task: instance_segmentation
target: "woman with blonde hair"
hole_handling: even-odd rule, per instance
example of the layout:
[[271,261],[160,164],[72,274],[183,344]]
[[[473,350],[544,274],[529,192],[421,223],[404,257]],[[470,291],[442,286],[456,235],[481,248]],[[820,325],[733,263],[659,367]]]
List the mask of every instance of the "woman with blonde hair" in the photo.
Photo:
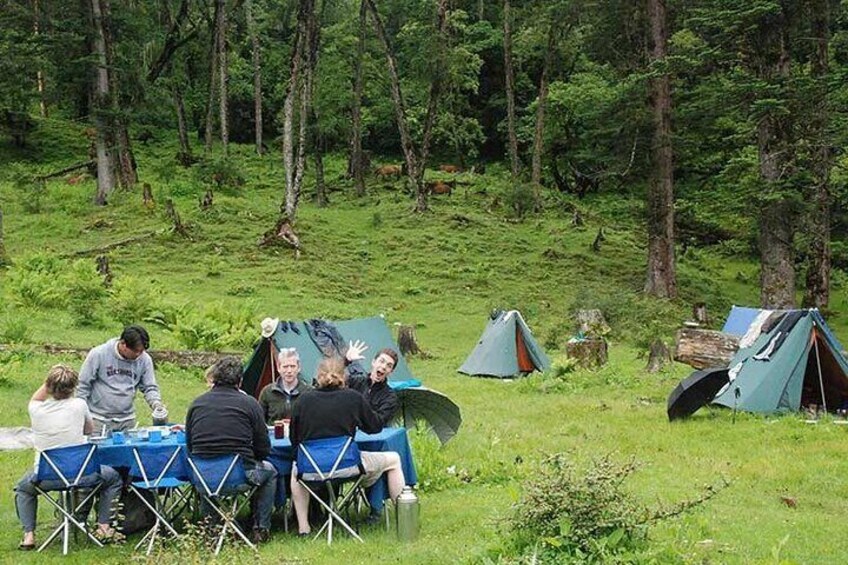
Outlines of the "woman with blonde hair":
[[[303,394],[293,411],[291,434],[292,447],[296,451],[300,443],[308,440],[342,436],[354,436],[357,428],[367,433],[378,433],[382,428],[380,420],[360,393],[345,386],[344,362],[340,359],[331,358],[319,362],[316,375],[317,388]],[[373,485],[383,474],[387,474],[390,496],[394,501],[400,493],[405,483],[399,456],[396,452],[363,452],[360,457],[366,473],[364,483],[366,487]],[[298,535],[305,536],[310,532],[308,517],[309,494],[297,481],[297,470],[293,469],[291,482],[292,496],[298,523]]]

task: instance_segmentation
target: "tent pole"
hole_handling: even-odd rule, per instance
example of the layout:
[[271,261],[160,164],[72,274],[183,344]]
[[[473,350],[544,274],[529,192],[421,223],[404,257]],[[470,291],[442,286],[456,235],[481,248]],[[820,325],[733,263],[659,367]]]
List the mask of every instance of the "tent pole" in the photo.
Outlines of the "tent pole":
[[824,408],[825,414],[827,411],[827,407],[824,388],[823,383],[823,378],[821,369],[821,365],[817,338],[816,333],[816,326],[814,322],[813,328],[813,332],[814,344],[816,356],[818,373],[821,393],[822,400],[822,404]]

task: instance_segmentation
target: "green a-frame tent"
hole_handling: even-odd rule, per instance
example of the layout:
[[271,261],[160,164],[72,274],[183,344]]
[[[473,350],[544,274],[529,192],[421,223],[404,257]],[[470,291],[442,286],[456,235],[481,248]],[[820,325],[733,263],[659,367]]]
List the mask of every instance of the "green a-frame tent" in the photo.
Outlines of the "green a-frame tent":
[[516,310],[494,311],[477,345],[462,365],[457,371],[470,375],[509,378],[537,370],[544,372],[550,367],[550,362],[544,351],[537,343],[520,313]]

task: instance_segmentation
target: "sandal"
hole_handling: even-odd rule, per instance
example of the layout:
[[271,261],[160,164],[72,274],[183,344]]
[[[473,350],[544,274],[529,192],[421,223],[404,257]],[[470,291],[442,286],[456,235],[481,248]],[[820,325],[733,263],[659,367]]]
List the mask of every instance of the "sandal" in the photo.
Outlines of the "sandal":
[[99,541],[104,544],[120,544],[126,541],[126,536],[118,531],[113,529],[111,532],[107,533],[99,529],[94,531],[92,535]]
[[31,544],[20,543],[18,547],[19,550],[24,551],[31,551],[35,549],[36,548],[36,544],[35,543]]

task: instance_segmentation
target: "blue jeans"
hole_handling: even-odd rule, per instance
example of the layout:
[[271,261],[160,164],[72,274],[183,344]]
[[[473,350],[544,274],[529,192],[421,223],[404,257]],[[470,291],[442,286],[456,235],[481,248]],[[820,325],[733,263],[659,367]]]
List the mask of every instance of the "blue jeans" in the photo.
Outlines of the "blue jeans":
[[[277,471],[271,463],[266,461],[260,461],[253,464],[245,462],[245,474],[248,482],[252,485],[258,487],[251,500],[251,506],[255,528],[270,529],[276,489],[277,485]],[[201,497],[201,513],[205,516],[211,518],[214,524],[218,519],[218,515],[212,511],[205,499]],[[241,488],[233,491],[225,491],[221,494],[229,495],[240,492]]]
[[[112,468],[108,466],[100,466],[100,473],[92,473],[81,478],[80,485],[84,488],[93,488],[98,485],[102,485],[98,500],[98,514],[97,521],[101,524],[108,524],[110,521],[113,503],[119,496],[123,485],[120,475]],[[34,532],[36,528],[37,506],[37,498],[38,494],[35,487],[36,474],[33,470],[24,475],[15,487],[15,499],[16,511],[23,528],[24,532]],[[39,485],[40,489],[48,491],[61,489],[65,484],[59,480],[42,481]]]

